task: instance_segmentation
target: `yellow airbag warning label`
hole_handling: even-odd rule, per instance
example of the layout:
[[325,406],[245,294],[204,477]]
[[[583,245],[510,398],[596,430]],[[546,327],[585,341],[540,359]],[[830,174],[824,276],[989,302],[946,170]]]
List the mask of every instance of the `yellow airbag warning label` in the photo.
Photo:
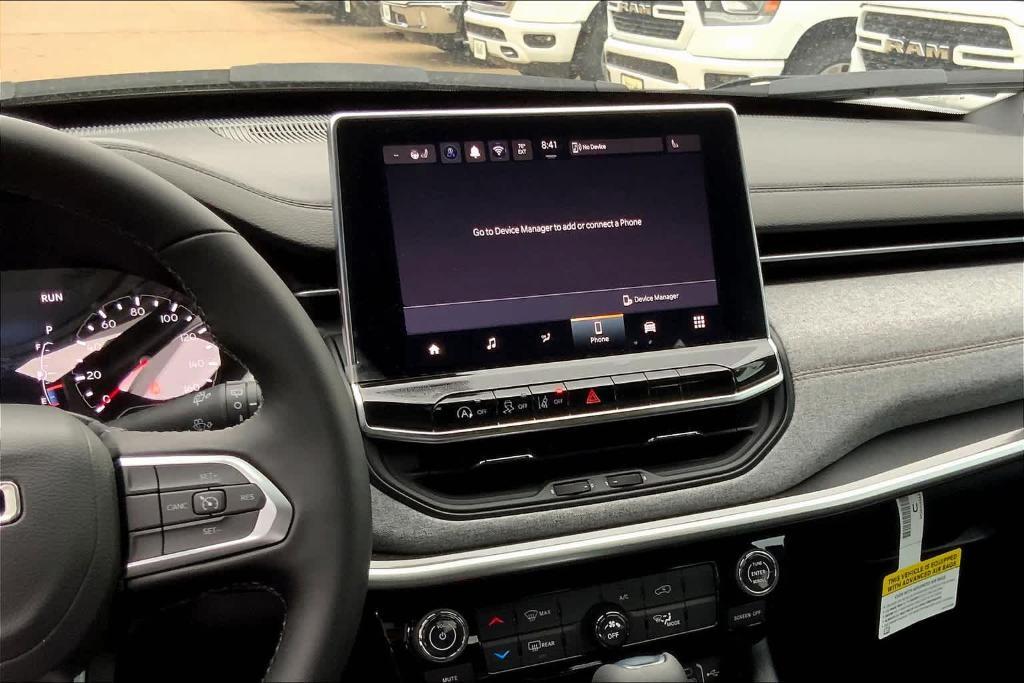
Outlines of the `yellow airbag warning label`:
[[956,606],[959,572],[962,550],[958,548],[934,557],[900,569],[884,577],[882,584],[879,626],[879,640],[925,619],[952,609]]

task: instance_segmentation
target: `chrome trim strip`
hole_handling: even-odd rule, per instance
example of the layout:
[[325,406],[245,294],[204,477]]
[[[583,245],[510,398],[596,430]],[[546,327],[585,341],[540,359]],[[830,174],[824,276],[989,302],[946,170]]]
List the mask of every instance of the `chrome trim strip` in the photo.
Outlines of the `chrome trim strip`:
[[284,539],[290,527],[293,514],[292,505],[280,490],[255,467],[237,457],[225,455],[176,456],[131,456],[118,459],[120,467],[215,463],[228,465],[240,471],[250,483],[257,485],[263,491],[267,503],[260,509],[254,530],[246,537],[209,546],[131,562],[126,566],[126,576],[130,578],[199,562],[277,543]]
[[[354,333],[348,294],[349,288],[343,226],[340,205],[340,181],[338,172],[337,127],[345,119],[436,118],[467,117],[599,114],[604,113],[647,113],[701,111],[724,111],[731,115],[737,136],[739,136],[739,122],[737,113],[731,105],[723,103],[705,104],[675,104],[607,106],[547,107],[475,109],[397,110],[358,112],[338,112],[330,118],[328,134],[333,216],[338,247],[339,281],[342,295],[344,352],[346,356],[344,366],[350,382],[354,384],[359,381],[355,360]],[[748,209],[762,304],[762,310],[767,336],[768,318],[765,299],[763,275],[761,271],[756,231],[749,199],[749,183],[741,145],[739,147],[741,168]]]
[[1024,237],[1005,237],[974,240],[953,241],[860,248],[814,252],[801,252],[763,256],[759,258],[762,263],[769,263],[832,258],[889,254],[936,250],[1008,245],[1013,244],[1024,244]]
[[335,296],[340,295],[340,290],[337,288],[323,288],[317,289],[301,290],[294,292],[294,296],[299,299],[326,296]]
[[358,385],[351,385],[360,423],[365,433],[395,439],[423,442],[451,442],[475,437],[503,435],[513,433],[525,433],[566,426],[574,426],[613,421],[620,419],[739,403],[769,391],[784,381],[784,375],[780,372],[771,377],[740,391],[725,395],[681,400],[664,403],[617,408],[575,415],[571,414],[519,422],[489,425],[456,430],[438,431],[427,431],[368,425],[365,419],[362,394]]
[[843,511],[932,485],[947,479],[1024,456],[1024,430],[1016,430],[851,483],[819,491],[639,524],[542,540],[441,555],[398,560],[372,560],[369,573],[370,588],[378,590],[421,587],[569,563],[575,561],[619,555],[733,533],[741,533]]
[[3,505],[0,511],[0,525],[5,525],[14,522],[20,517],[22,510],[20,489],[17,484],[11,481],[4,481],[0,483],[0,498],[2,498]]

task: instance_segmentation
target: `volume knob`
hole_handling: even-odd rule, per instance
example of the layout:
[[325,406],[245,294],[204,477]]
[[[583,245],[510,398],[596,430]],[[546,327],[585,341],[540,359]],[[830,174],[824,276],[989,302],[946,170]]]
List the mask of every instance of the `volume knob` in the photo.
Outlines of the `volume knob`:
[[445,609],[438,609],[430,612],[420,619],[414,630],[413,639],[414,648],[419,656],[430,662],[440,663],[455,660],[465,649],[468,639],[468,628],[465,619],[456,611]]

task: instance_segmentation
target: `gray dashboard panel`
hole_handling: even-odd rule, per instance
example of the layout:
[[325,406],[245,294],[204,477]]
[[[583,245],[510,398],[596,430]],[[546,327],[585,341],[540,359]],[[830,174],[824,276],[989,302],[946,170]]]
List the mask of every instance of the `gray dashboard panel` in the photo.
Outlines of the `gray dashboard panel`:
[[[964,121],[888,121],[740,116],[740,131],[749,180],[754,221],[760,230],[912,221],[917,223],[1021,217],[1024,176],[1024,149],[1019,132],[999,130]],[[78,129],[71,131],[120,153],[170,180],[197,198],[264,231],[308,247],[327,250],[334,247],[325,117],[303,117],[172,122],[165,124]],[[214,131],[246,121],[253,124],[293,119],[305,125],[323,118],[325,142],[243,142]]]
[[397,554],[436,553],[527,540],[634,523],[739,504],[771,497],[790,489],[875,436],[900,427],[1024,398],[1024,268],[1021,264],[1005,264],[770,286],[766,291],[770,319],[787,350],[795,385],[795,407],[791,424],[778,443],[756,467],[735,479],[702,487],[594,505],[483,520],[451,521],[427,516],[373,489],[375,551]]

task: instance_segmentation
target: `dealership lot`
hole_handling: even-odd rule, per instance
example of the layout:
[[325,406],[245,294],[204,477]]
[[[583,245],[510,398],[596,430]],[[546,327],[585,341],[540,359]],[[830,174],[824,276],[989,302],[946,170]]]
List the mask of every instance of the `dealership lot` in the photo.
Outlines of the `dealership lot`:
[[421,67],[429,70],[484,71],[495,73],[517,73],[513,70],[489,67],[460,54],[450,54],[434,47],[410,42],[386,28],[340,25],[324,14],[301,10],[292,2],[50,2],[29,2],[6,0],[0,3],[0,80],[14,81],[135,72],[224,68],[240,64],[286,62],[326,62],[371,63]]

